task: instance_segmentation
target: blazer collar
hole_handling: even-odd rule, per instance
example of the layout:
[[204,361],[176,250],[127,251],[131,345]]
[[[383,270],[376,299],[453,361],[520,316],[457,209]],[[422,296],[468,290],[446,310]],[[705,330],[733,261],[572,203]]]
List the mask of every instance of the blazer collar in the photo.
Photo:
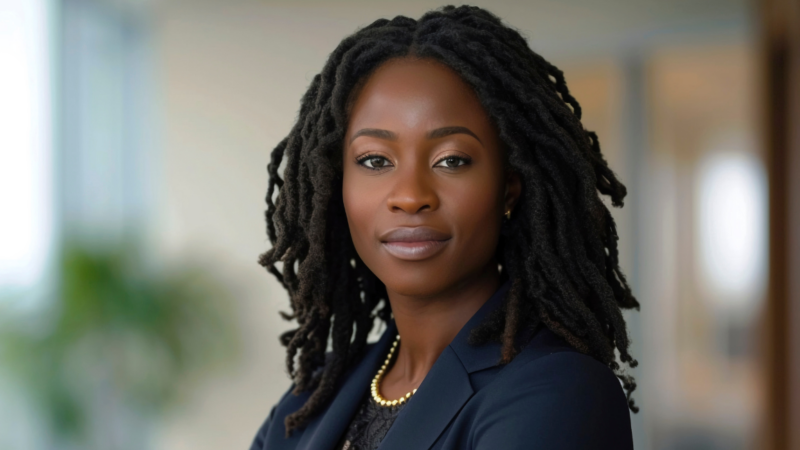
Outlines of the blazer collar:
[[[454,416],[474,393],[468,374],[497,365],[500,357],[500,344],[491,343],[476,347],[467,343],[471,330],[485,319],[492,311],[501,306],[510,286],[506,281],[463,327],[451,343],[441,354],[414,395],[400,413],[379,447],[379,450],[429,449]],[[345,379],[327,410],[309,423],[298,444],[297,450],[328,450],[333,449],[352,419],[369,387],[371,380],[384,358],[397,332],[396,324],[392,320],[378,342],[369,349],[361,361]]]

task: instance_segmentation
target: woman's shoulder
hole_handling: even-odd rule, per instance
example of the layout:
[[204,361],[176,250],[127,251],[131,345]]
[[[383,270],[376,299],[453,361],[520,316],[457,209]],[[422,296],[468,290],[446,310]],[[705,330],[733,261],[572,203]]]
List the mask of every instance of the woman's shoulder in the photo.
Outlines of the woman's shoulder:
[[498,379],[488,387],[494,395],[509,395],[535,397],[545,396],[577,406],[591,407],[592,403],[600,401],[609,406],[614,405],[627,412],[627,400],[619,380],[610,367],[594,358],[578,351],[566,343],[549,330],[543,329],[535,337],[498,375]]
[[[619,380],[610,368],[592,357],[579,352],[545,330],[545,336],[538,336],[498,373],[494,381],[484,388],[474,417],[477,442],[489,442],[499,438],[498,433],[520,434],[519,438],[531,437],[543,442],[560,443],[554,448],[583,448],[597,438],[618,445],[604,448],[632,448],[629,410],[626,396]],[[492,424],[503,424],[499,428]]]

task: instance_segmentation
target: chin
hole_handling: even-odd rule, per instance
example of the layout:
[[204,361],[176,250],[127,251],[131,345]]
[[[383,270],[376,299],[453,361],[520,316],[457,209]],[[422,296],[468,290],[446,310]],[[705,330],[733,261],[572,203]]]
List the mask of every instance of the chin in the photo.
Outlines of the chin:
[[412,297],[426,297],[435,295],[445,290],[457,282],[458,275],[454,274],[443,274],[441,268],[444,267],[454,267],[453,263],[445,263],[435,264],[435,268],[429,264],[411,263],[419,266],[417,267],[402,267],[382,273],[376,273],[376,276],[383,282],[386,287],[387,291],[393,292],[400,295]]

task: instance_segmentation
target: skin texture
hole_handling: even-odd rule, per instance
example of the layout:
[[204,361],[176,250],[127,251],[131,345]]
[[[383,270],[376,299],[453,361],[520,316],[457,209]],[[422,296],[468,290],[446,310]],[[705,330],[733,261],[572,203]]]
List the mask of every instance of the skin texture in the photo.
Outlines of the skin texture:
[[[380,385],[381,394],[388,399],[395,399],[418,387],[440,354],[472,316],[499,287],[499,275],[495,255],[504,213],[513,208],[522,191],[519,176],[504,169],[504,154],[496,129],[472,90],[453,70],[436,61],[400,57],[386,62],[373,73],[355,97],[343,146],[343,199],[349,227],[357,253],[374,274],[385,284],[401,340],[397,358]],[[431,235],[413,235],[425,228]]]

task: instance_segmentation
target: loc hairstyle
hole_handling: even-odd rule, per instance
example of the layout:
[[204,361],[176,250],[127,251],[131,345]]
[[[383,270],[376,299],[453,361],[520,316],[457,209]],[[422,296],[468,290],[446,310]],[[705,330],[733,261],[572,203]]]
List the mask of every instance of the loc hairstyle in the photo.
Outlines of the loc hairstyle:
[[[638,411],[630,395],[637,385],[616,360],[633,368],[638,364],[629,353],[630,342],[621,308],[640,308],[619,266],[616,225],[599,194],[609,196],[613,205],[621,208],[627,190],[606,164],[596,134],[582,127],[580,105],[569,92],[562,72],[528,47],[526,39],[487,10],[469,6],[448,6],[426,13],[418,20],[402,16],[378,20],[342,40],[302,98],[299,116],[289,135],[273,149],[268,167],[267,233],[273,247],[261,255],[258,262],[274,274],[290,294],[291,313],[280,312],[286,320],[297,320],[298,327],[281,335],[280,341],[287,348],[286,367],[294,382],[294,393],[311,392],[303,407],[284,418],[287,434],[303,426],[331,400],[342,374],[360,359],[376,317],[386,322],[392,319],[385,285],[363,264],[352,243],[342,199],[341,151],[353,97],[365,80],[381,64],[393,58],[410,57],[433,59],[451,68],[470,85],[495,124],[506,151],[508,168],[518,173],[524,186],[513,217],[503,226],[497,252],[503,275],[511,279],[511,288],[501,308],[470,332],[470,343],[502,342],[502,363],[509,363],[518,352],[523,331],[546,326],[577,349],[607,365],[623,383],[631,411]],[[329,337],[333,351],[325,357]],[[284,162],[283,178],[278,172]]]

